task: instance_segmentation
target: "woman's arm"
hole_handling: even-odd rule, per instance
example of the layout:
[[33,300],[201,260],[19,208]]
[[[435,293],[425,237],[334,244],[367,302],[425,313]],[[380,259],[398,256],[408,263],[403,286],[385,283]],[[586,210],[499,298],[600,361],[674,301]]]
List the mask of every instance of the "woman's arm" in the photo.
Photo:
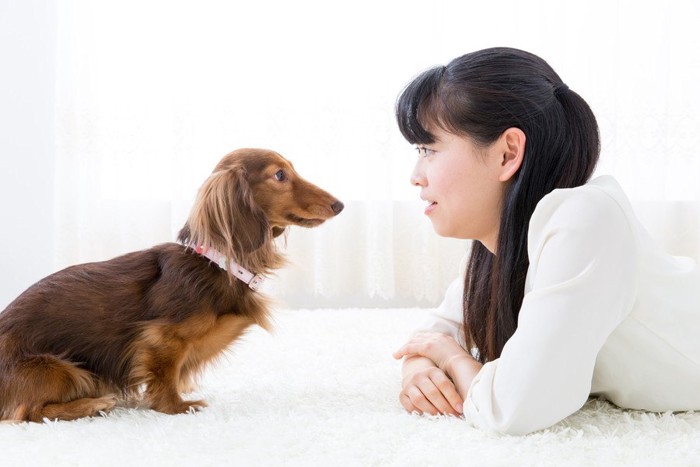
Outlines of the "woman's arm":
[[446,372],[454,382],[457,390],[463,400],[468,400],[468,392],[473,380],[482,368],[482,364],[476,360],[470,355],[456,355],[447,361]]
[[[446,373],[444,369],[440,369],[431,359],[417,355],[400,354],[394,353],[396,359],[406,356],[402,366],[402,389],[399,396],[400,402],[405,409],[410,412],[428,413],[434,415],[439,413],[457,415],[462,413],[463,398],[458,393],[454,383]],[[459,276],[450,285],[441,304],[430,314],[428,319],[420,326],[419,330],[445,334],[458,340],[462,332],[462,293],[464,278]]]

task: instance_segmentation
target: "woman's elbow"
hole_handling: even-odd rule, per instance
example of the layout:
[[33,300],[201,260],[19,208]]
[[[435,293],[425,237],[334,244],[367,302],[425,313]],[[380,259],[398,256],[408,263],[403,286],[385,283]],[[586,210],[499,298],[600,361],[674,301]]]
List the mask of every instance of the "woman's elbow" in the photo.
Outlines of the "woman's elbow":
[[585,400],[579,404],[578,402],[558,407],[551,403],[545,407],[536,407],[537,404],[524,403],[518,407],[513,407],[509,410],[500,410],[483,417],[474,406],[468,412],[468,417],[474,426],[489,431],[512,436],[522,436],[548,428],[559,422],[578,410],[585,402]]

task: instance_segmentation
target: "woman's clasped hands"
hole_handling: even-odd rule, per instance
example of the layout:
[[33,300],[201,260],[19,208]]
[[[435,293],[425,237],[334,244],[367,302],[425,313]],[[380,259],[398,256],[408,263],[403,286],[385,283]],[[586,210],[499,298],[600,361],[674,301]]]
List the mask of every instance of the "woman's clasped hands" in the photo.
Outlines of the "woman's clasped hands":
[[443,414],[458,416],[463,413],[463,404],[473,377],[481,366],[452,336],[437,332],[423,332],[416,334],[392,355],[397,359],[406,357],[403,367],[402,389],[399,396],[402,406],[409,412],[427,413],[432,415]]

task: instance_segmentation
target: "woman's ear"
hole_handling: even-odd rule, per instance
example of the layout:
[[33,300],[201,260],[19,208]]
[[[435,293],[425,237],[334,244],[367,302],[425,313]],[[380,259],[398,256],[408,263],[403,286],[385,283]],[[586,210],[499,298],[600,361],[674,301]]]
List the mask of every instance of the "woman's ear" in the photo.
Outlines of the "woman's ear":
[[499,181],[505,182],[511,179],[518,171],[523,161],[526,143],[526,135],[520,128],[511,127],[504,131],[499,140],[500,162]]

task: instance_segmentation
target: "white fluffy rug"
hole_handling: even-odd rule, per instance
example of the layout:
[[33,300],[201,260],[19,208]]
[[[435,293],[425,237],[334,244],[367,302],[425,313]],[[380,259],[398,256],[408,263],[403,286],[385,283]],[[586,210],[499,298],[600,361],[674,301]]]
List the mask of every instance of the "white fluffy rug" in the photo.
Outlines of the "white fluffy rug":
[[233,347],[233,352],[204,374],[196,398],[204,397],[210,406],[199,413],[169,416],[146,410],[119,408],[105,417],[43,424],[0,425],[0,466],[212,466],[341,465],[364,466],[450,466],[457,465],[500,466],[593,465],[676,466],[700,465],[700,413],[656,414],[621,410],[601,401],[590,401],[582,410],[550,429],[523,437],[503,436],[476,431],[463,420],[451,417],[424,417],[405,413],[397,401],[400,379],[400,364],[390,356],[427,313],[418,309],[350,310],[281,310],[275,312],[276,329],[271,335],[256,327]]

